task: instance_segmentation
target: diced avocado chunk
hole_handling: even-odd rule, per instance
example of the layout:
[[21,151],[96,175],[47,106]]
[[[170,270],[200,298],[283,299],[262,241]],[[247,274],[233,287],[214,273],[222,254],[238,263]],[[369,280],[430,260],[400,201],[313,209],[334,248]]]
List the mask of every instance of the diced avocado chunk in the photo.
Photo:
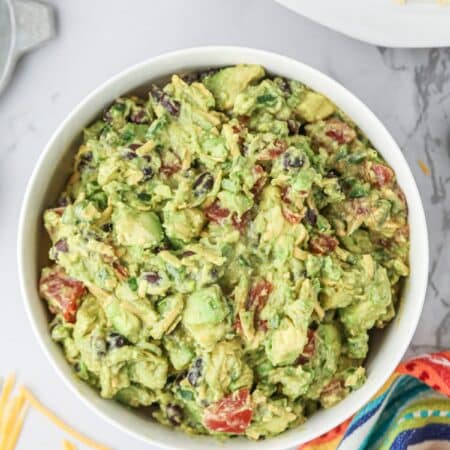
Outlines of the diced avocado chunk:
[[166,235],[171,239],[178,239],[187,242],[199,235],[205,221],[204,215],[200,210],[193,208],[184,209],[175,211],[169,211],[164,213],[164,227]]
[[291,320],[287,318],[283,318],[280,323],[280,327],[273,331],[265,343],[265,348],[267,356],[271,363],[275,366],[293,364],[304,347],[306,339],[305,338],[304,331],[295,326]]
[[169,360],[176,370],[181,370],[186,369],[191,361],[195,355],[193,349],[178,333],[176,334],[172,333],[171,335],[166,335],[164,338],[164,346],[167,352],[168,352]]
[[253,201],[247,196],[243,193],[234,193],[225,191],[221,191],[218,195],[222,206],[232,212],[236,212],[240,217],[248,210],[252,207]]
[[334,113],[336,109],[333,103],[321,94],[312,91],[308,91],[305,96],[303,100],[297,107],[297,111],[302,118],[308,122],[312,122],[324,119]]
[[135,386],[130,386],[121,390],[116,394],[115,399],[120,402],[133,407],[148,406],[155,402],[157,399],[156,395],[147,389],[141,387]]
[[153,390],[162,389],[166,383],[168,367],[166,359],[150,352],[136,347],[125,346],[111,351],[105,357],[100,372],[101,395],[106,398],[111,398],[123,389],[130,387],[132,383],[136,383]]
[[187,300],[183,316],[183,321],[186,324],[201,325],[209,324],[213,325],[221,322],[227,316],[228,312],[227,308],[223,299],[221,291],[219,286],[215,285],[202,289],[195,292],[190,295]]
[[173,329],[177,324],[181,318],[181,313],[183,309],[183,299],[181,295],[177,294],[178,295],[168,296],[160,301],[157,308],[160,315],[159,321],[154,325],[150,333],[151,336],[155,339],[161,339],[165,333]]
[[253,381],[253,372],[244,360],[241,345],[237,340],[228,342],[224,341],[217,344],[211,353],[205,356],[205,371],[204,378],[210,389],[215,392],[215,395],[219,398],[225,394],[245,387],[250,388]]
[[269,373],[269,381],[272,383],[280,383],[283,394],[285,395],[293,400],[306,393],[307,390],[312,378],[312,374],[304,370],[301,365],[294,367],[288,367],[276,368]]
[[251,83],[260,80],[265,74],[263,67],[256,65],[237,65],[237,66],[226,68],[207,78],[204,81],[205,86],[211,91],[215,98],[217,107],[222,110],[228,110],[233,108],[236,97],[241,92]]
[[211,347],[216,342],[222,338],[226,331],[226,318],[228,314],[228,309],[218,285],[214,285],[209,287],[201,289],[191,294],[187,299],[182,321],[184,325],[190,332],[195,340],[203,347]]
[[114,228],[117,238],[118,243],[125,246],[133,246],[152,247],[158,244],[163,238],[163,233],[159,218],[153,211],[138,211],[130,208],[124,205],[122,205],[114,210],[113,217]]
[[117,299],[115,299],[106,306],[105,310],[107,318],[113,326],[115,330],[132,342],[136,342],[138,341],[141,328],[141,322],[137,316],[131,312],[122,307]]
[[385,314],[392,301],[392,293],[386,269],[382,267],[378,266],[375,272],[372,280],[366,287],[366,292],[365,299],[357,301],[346,307],[340,310],[340,318],[350,336],[354,336],[358,335],[373,327],[377,320]]

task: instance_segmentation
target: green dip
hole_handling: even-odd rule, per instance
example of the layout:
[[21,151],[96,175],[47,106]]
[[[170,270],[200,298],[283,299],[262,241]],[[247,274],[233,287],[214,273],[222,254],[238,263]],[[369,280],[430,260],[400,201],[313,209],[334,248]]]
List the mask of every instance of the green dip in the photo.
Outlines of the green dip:
[[404,279],[408,276],[409,238],[405,197],[396,183],[394,173],[354,123],[328,99],[299,82],[270,76],[258,65],[243,65],[184,76],[174,75],[165,87],[152,86],[148,98],[118,98],[100,119],[84,131],[84,140],[76,155],[73,172],[57,207],[45,211],[43,220],[52,242],[50,257],[54,264],[43,269],[39,289],[54,316],[51,325],[51,337],[60,344],[76,375],[97,389],[102,397],[115,399],[132,407],[148,406],[155,420],[192,434],[243,435],[251,439],[271,437],[302,423],[316,410],[334,405],[365,382],[364,360],[369,350],[369,330],[384,327],[395,316]]

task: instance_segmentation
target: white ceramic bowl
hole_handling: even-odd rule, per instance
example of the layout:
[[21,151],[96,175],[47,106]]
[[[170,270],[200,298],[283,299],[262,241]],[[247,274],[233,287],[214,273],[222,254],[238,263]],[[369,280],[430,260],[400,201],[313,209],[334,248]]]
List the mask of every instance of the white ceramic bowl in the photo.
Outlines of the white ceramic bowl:
[[[88,405],[102,417],[128,433],[149,443],[172,449],[204,450],[231,448],[238,450],[282,449],[303,443],[331,429],[362,407],[384,383],[401,359],[411,340],[421,313],[426,291],[428,267],[428,241],[425,217],[418,190],[410,170],[400,150],[386,129],[365,105],[338,83],[314,69],[292,59],[264,51],[235,47],[205,47],[178,51],[153,58],[122,72],[99,87],[78,105],[56,131],[41,156],[29,182],[22,209],[18,237],[18,257],[21,288],[29,318],[42,348],[55,369],[70,388]],[[300,81],[329,97],[357,123],[395,171],[400,185],[404,192],[409,206],[409,219],[411,235],[411,249],[410,253],[411,275],[405,289],[399,313],[393,323],[373,338],[367,363],[367,382],[332,409],[318,411],[303,425],[269,440],[254,442],[240,438],[221,443],[209,437],[189,438],[181,432],[163,427],[112,401],[101,399],[96,392],[74,377],[59,347],[49,338],[47,309],[39,297],[37,288],[40,269],[46,263],[48,244],[41,220],[44,209],[54,204],[70,172],[73,154],[80,140],[81,130],[98,116],[106,106],[119,96],[131,92],[143,93],[151,81],[161,81],[173,73],[237,64],[238,63],[255,63],[263,65],[269,72]]]

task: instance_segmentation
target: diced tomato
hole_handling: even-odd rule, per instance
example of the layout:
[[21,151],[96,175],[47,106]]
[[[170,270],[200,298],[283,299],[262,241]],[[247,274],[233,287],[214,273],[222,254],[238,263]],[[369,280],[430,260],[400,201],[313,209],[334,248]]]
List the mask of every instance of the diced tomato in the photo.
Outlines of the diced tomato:
[[215,403],[207,408],[204,413],[203,419],[203,423],[206,428],[212,431],[227,433],[238,434],[244,433],[251,421],[253,414],[250,402],[250,397],[249,390],[245,388],[233,393]]
[[301,218],[300,214],[294,212],[284,206],[282,206],[282,213],[284,217],[288,222],[292,224],[296,224],[300,222]]
[[217,200],[203,210],[208,219],[215,222],[219,222],[228,217],[230,213],[230,211],[226,208],[221,208],[219,203]]
[[287,147],[287,143],[286,142],[279,139],[276,139],[274,143],[274,147],[268,150],[268,153],[270,157],[269,159],[274,159],[286,151]]
[[269,296],[273,289],[273,285],[265,279],[261,279],[252,286],[249,293],[247,301],[247,309],[251,309],[254,308],[259,311],[263,309],[267,301]]
[[181,161],[178,155],[171,151],[164,155],[165,156],[161,163],[160,172],[169,177],[181,170]]
[[162,164],[160,168],[160,172],[169,177],[176,173],[181,169],[181,165],[177,164]]
[[271,160],[275,159],[286,151],[288,146],[286,142],[280,139],[276,139],[271,147],[265,150],[259,155],[259,159],[262,160]]
[[327,254],[334,250],[338,244],[338,240],[334,237],[321,234],[314,237],[310,240],[309,246],[312,253],[317,254]]
[[258,320],[257,325],[258,329],[260,329],[265,332],[269,331],[268,330],[268,322],[265,320],[260,320],[262,319]]
[[60,207],[54,208],[51,211],[55,212],[57,215],[62,216],[65,210],[65,206]]
[[235,228],[242,234],[244,233],[251,218],[251,214],[250,211],[247,211],[240,217],[235,213],[234,212],[231,218],[234,229]]
[[291,203],[290,197],[289,199],[290,190],[288,186],[283,186],[281,190],[281,194],[280,196],[282,201],[289,204]]
[[43,298],[49,302],[49,308],[55,313],[61,312],[64,318],[67,322],[74,323],[76,319],[76,313],[78,309],[80,298],[85,294],[86,290],[82,283],[66,275],[62,268],[58,266],[54,266],[41,277],[40,284],[40,293]]
[[400,200],[403,205],[407,208],[407,203],[406,198],[404,193],[400,188],[398,185],[396,185],[393,190],[396,194]]
[[305,364],[311,359],[315,352],[315,348],[316,344],[315,339],[315,333],[312,329],[308,329],[307,334],[308,341],[303,350],[300,356],[298,357],[297,362],[299,364]]
[[356,138],[356,134],[355,130],[351,128],[348,124],[337,119],[329,119],[325,125],[325,135],[332,139],[340,144],[350,143],[352,141]]
[[239,334],[241,334],[243,330],[242,325],[242,324],[239,314],[236,318],[234,325],[234,327],[235,331]]
[[399,228],[395,234],[394,239],[398,244],[404,243],[408,241],[410,232],[409,227],[407,224]]
[[262,166],[258,165],[254,165],[253,171],[256,176],[256,180],[251,190],[251,191],[256,197],[260,194],[264,187],[266,183],[267,179],[267,175]]
[[370,210],[366,207],[362,206],[358,206],[356,209],[356,213],[359,215],[364,215],[368,214]]
[[384,248],[388,249],[391,248],[391,247],[393,243],[392,239],[382,238],[378,238],[380,239],[374,239],[375,244],[379,245]]
[[343,384],[341,380],[335,379],[333,379],[324,387],[321,393],[321,395],[332,395],[338,392],[343,388]]
[[128,278],[128,272],[127,268],[117,261],[114,261],[112,265],[119,277],[124,278]]
[[247,127],[249,125],[251,118],[249,115],[242,115],[238,117],[238,119],[242,126]]
[[379,187],[383,187],[385,185],[390,183],[393,179],[393,171],[389,168],[386,166],[382,164],[375,163],[371,165],[371,170],[374,175],[375,175],[374,184]]

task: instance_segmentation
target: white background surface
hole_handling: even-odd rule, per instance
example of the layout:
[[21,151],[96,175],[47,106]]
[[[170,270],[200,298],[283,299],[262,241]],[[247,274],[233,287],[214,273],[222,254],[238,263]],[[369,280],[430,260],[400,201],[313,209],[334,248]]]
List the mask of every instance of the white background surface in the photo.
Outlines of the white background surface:
[[[418,353],[450,345],[450,287],[448,281],[450,212],[446,189],[450,179],[448,116],[450,112],[450,75],[447,67],[450,51],[393,51],[378,48],[352,40],[315,24],[267,0],[51,0],[58,12],[58,37],[22,60],[12,82],[0,99],[0,279],[2,286],[0,317],[0,376],[16,369],[19,379],[31,388],[43,402],[80,430],[113,448],[123,450],[151,448],[126,436],[99,419],[75,398],[57,377],[42,354],[29,327],[20,298],[16,270],[16,233],[19,210],[26,183],[36,160],[53,131],[71,109],[89,92],[107,78],[130,65],[152,56],[178,48],[211,44],[232,44],[263,48],[291,56],[315,67],[335,78],[357,95],[378,115],[402,147],[415,175],[425,203],[431,236],[432,274],[425,311],[410,353]],[[32,411],[28,418],[18,449],[61,449],[62,433]],[[427,161],[433,176],[424,176],[417,164],[418,158]]]

